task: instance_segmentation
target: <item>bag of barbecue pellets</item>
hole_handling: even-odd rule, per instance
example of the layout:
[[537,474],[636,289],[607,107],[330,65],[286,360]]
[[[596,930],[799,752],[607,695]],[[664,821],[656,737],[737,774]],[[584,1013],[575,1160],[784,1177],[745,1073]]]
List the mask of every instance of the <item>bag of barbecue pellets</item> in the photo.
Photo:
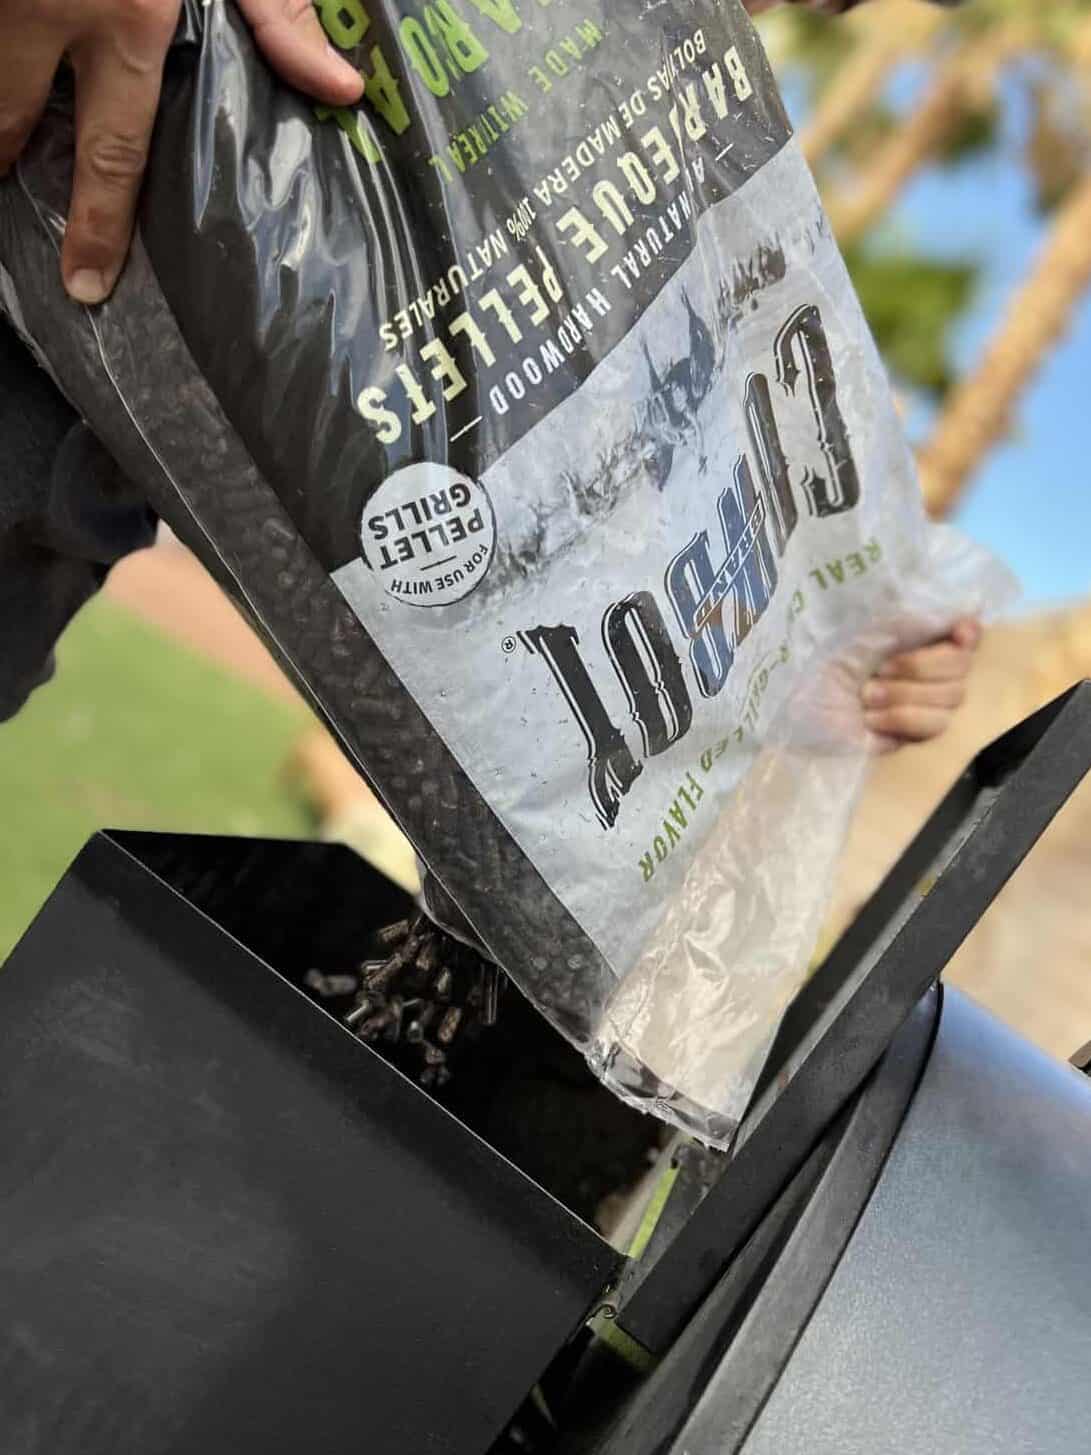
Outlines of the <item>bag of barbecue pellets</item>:
[[137,239],[115,296],[89,311],[63,298],[56,261],[71,177],[72,97],[61,84],[32,146],[0,190],[0,291],[9,315],[132,480],[232,593],[332,728],[426,863],[432,911],[484,947],[618,1094],[716,1144],[732,1136],[783,1011],[806,973],[867,759],[860,685],[892,647],[920,644],[998,600],[1003,574],[957,538],[928,526],[883,372],[755,33],[737,0],[321,0],[327,33],[367,77],[359,109],[320,110],[274,80],[230,4],[192,0],[172,51]]

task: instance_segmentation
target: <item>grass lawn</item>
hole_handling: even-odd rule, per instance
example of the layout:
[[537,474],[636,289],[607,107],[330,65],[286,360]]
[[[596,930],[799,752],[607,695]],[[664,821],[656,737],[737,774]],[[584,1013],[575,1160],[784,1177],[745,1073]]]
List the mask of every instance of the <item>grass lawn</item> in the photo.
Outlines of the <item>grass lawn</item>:
[[97,598],[80,615],[61,642],[55,679],[35,693],[22,713],[0,728],[0,963],[4,959],[84,842],[97,828],[114,827],[308,837],[312,822],[284,778],[286,758],[310,719],[303,708],[273,700],[177,645],[113,603]]

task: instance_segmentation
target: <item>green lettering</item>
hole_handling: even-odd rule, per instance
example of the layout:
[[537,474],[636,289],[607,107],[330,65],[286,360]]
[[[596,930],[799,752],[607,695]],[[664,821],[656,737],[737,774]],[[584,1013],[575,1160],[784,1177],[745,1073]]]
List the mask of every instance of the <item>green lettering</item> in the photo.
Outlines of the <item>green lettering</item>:
[[440,99],[450,93],[450,83],[447,73],[422,25],[415,18],[409,17],[402,21],[399,30],[401,41],[412,66],[431,93]]
[[357,45],[363,38],[370,26],[370,18],[359,0],[314,0],[322,24],[332,42],[345,50]]
[[508,91],[499,98],[499,106],[512,122],[520,119],[527,114],[528,108],[527,104],[515,91]]
[[333,108],[326,106],[315,107],[315,114],[318,120],[323,122],[331,118],[335,119],[340,130],[349,140],[355,151],[373,165],[378,162],[381,156],[378,146],[365,127],[363,118],[359,112],[344,108]]
[[454,66],[463,73],[470,74],[487,61],[489,53],[463,18],[453,7],[449,0],[436,0],[436,4],[425,6],[424,17],[429,33],[442,44]]
[[402,99],[398,82],[391,71],[380,46],[374,46],[370,54],[372,70],[370,75],[364,73],[365,85],[365,101],[377,112],[396,135],[404,133],[410,125],[409,113]]
[[515,34],[522,28],[522,22],[511,0],[471,0],[478,10],[508,34]]

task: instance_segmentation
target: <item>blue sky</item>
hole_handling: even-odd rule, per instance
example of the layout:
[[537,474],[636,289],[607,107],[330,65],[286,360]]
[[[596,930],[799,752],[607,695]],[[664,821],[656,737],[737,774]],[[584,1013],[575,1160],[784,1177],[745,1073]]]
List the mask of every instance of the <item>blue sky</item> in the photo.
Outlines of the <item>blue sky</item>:
[[[1058,604],[1091,592],[1091,295],[1087,296],[1073,328],[1020,403],[1012,436],[993,453],[955,518],[966,531],[1001,555],[1021,578],[1028,608]],[[956,359],[961,366],[973,360],[1001,318],[1005,307],[1043,240],[1043,224],[1034,215],[1020,154],[1027,123],[1020,89],[1011,86],[1006,97],[1002,140],[996,149],[955,169],[927,169],[909,186],[891,222],[900,234],[941,257],[969,257],[981,263],[980,290],[956,340]],[[907,101],[917,80],[909,73],[900,79],[891,100]]]

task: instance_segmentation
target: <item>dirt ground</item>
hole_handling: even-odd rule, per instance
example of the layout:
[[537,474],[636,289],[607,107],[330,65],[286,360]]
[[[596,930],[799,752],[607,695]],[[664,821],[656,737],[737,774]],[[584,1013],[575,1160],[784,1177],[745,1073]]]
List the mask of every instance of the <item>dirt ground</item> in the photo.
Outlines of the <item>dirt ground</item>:
[[[1043,1048],[1065,1060],[1091,1038],[1091,916],[1084,896],[1091,881],[1091,781],[1089,777],[1072,797],[947,968],[944,980],[960,987]],[[855,823],[842,868],[834,915],[841,924],[847,920],[976,752],[1010,727],[1082,679],[1091,677],[1091,605],[1082,605],[998,626],[986,633],[965,705],[943,740],[892,756],[878,767]]]
[[177,640],[273,695],[291,698],[298,694],[243,618],[196,559],[161,526],[160,539],[153,549],[132,554],[118,565],[107,580],[106,594]]

